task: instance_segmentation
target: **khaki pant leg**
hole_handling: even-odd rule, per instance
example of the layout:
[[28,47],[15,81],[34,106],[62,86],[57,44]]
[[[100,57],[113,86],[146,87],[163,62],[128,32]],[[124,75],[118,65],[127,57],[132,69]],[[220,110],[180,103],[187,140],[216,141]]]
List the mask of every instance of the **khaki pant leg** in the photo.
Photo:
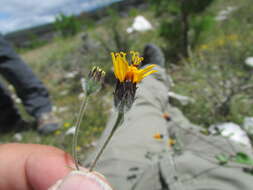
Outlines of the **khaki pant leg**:
[[[168,89],[165,83],[166,79],[166,75],[163,68],[157,67],[158,72],[145,78],[138,86],[136,95],[136,99],[131,109],[125,114],[125,118],[123,123],[117,130],[116,132],[94,170],[101,172],[109,181],[115,189],[126,190],[134,189],[138,184],[141,179],[147,179],[145,185],[146,189],[155,190],[161,189],[159,177],[158,164],[159,157],[166,151],[166,145],[162,142],[155,140],[153,137],[155,133],[166,133],[166,121],[162,117],[163,111],[168,103],[168,95],[167,97]],[[99,144],[105,140],[105,138],[110,131],[115,121],[115,112],[109,121],[109,122]],[[90,163],[91,159],[85,163]],[[95,153],[92,157],[94,158]]]

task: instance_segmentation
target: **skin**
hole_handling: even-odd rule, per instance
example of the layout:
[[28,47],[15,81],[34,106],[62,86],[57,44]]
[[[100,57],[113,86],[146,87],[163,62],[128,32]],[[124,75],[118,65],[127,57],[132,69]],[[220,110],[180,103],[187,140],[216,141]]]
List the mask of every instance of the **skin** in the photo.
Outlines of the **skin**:
[[72,158],[68,154],[61,150],[53,147],[43,145],[31,144],[4,144],[0,146],[0,189],[13,190],[43,190],[47,189],[51,186],[56,183],[56,181],[64,177],[72,170],[69,168],[74,166]]

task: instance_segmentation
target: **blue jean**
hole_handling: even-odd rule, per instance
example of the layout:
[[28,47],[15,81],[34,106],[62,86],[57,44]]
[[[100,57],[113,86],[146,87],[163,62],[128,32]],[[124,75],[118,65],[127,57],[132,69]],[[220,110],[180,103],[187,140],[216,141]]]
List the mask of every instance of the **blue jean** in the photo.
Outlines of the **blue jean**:
[[[17,95],[22,101],[27,112],[33,117],[37,118],[43,113],[51,111],[51,104],[48,91],[39,79],[35,75],[32,71],[21,59],[6,40],[0,35],[0,73],[9,83],[13,85],[16,91]],[[21,118],[19,113],[14,104],[10,96],[10,94],[4,86],[0,83],[0,126],[7,125],[15,122]]]

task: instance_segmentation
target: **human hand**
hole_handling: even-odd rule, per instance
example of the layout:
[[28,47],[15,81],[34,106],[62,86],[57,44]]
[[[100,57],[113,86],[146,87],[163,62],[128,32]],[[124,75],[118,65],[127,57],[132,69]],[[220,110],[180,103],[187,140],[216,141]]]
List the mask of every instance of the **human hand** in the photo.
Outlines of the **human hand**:
[[46,190],[50,188],[50,190],[79,190],[88,189],[94,190],[111,189],[111,188],[103,177],[94,172],[90,173],[86,170],[82,168],[82,172],[78,171],[74,171],[69,167],[75,167],[72,158],[68,154],[61,150],[53,147],[43,145],[31,144],[4,144],[0,146],[0,190]]

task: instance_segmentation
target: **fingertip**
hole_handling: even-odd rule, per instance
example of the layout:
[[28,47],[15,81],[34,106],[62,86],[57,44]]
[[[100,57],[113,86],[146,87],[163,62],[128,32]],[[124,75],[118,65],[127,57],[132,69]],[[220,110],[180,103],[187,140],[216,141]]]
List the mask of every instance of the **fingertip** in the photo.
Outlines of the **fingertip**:
[[80,171],[74,170],[76,171],[73,171],[67,176],[58,182],[49,189],[52,190],[68,190],[72,189],[79,190],[89,189],[96,190],[112,190],[111,186],[99,176],[92,172],[86,171]]

